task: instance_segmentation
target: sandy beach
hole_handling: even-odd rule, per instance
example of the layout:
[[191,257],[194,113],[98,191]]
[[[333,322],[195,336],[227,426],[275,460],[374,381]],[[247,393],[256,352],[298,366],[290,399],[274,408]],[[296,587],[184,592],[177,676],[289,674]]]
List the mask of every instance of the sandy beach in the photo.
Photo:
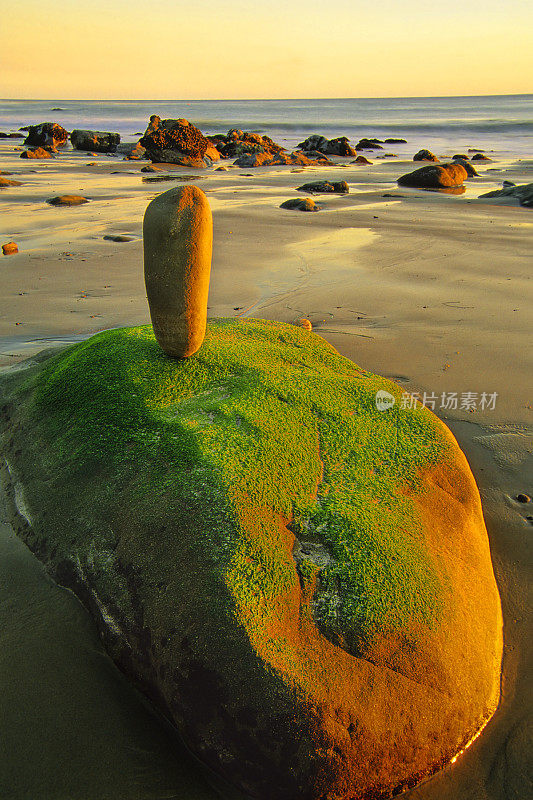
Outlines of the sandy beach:
[[[504,617],[504,653],[501,706],[481,737],[455,763],[404,796],[419,800],[525,800],[532,788],[530,771],[532,646],[531,553],[533,503],[519,503],[517,494],[533,495],[533,448],[531,247],[533,224],[532,209],[477,198],[509,181],[520,184],[533,182],[533,160],[504,159],[475,163],[480,177],[467,179],[465,194],[457,195],[397,187],[396,179],[417,166],[403,157],[372,158],[372,165],[353,164],[351,158],[335,158],[333,166],[238,168],[228,159],[200,171],[184,167],[158,172],[141,172],[149,162],[71,151],[43,161],[23,161],[17,140],[1,140],[0,174],[22,185],[0,189],[3,212],[0,244],[16,241],[19,253],[0,257],[0,368],[9,369],[38,352],[113,327],[146,324],[150,321],[143,279],[142,218],[147,204],[157,194],[186,180],[204,189],[214,217],[214,250],[209,305],[209,317],[255,317],[286,322],[309,318],[315,332],[364,369],[394,379],[409,393],[423,398],[449,426],[467,456],[480,489]],[[2,546],[5,576],[0,585],[0,617],[5,631],[27,630],[18,668],[0,662],[3,687],[2,718],[13,733],[9,765],[0,760],[0,785],[16,787],[5,797],[78,800],[207,799],[215,796],[187,755],[173,759],[170,733],[124,682],[99,645],[89,617],[73,595],[52,585],[36,561],[3,525]],[[319,214],[280,209],[286,199],[307,196],[296,187],[319,178],[349,182],[348,195],[315,195]],[[58,784],[50,750],[39,743],[56,738],[71,714],[80,714],[80,738],[62,746],[74,766]],[[50,630],[35,622],[31,593],[38,593],[43,608],[54,609],[60,649],[50,650]],[[45,697],[58,697],[57,667],[71,651],[73,658],[63,679],[71,688],[69,699],[55,707]],[[73,208],[50,206],[46,200],[64,194],[80,194],[90,202]],[[115,757],[96,772],[92,767],[109,745]],[[119,789],[121,777],[136,763],[133,786]],[[37,683],[48,713],[43,716],[32,694]],[[28,592],[21,592],[12,577],[23,573]],[[38,731],[31,745],[23,745],[26,730]],[[98,744],[88,734],[92,725],[100,731]],[[29,746],[32,771],[24,769]],[[87,701],[92,690],[100,704]],[[444,160],[454,153],[437,153]]]

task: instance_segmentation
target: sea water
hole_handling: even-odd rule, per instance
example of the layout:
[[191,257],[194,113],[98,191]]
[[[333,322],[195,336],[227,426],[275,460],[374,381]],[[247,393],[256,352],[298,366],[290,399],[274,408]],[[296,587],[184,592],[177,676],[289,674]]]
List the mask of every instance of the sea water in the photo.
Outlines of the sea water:
[[448,156],[474,147],[494,152],[495,157],[533,158],[533,94],[490,96],[463,97],[260,100],[116,100],[0,100],[0,131],[12,132],[25,125],[48,121],[57,122],[69,130],[80,128],[107,130],[120,133],[124,141],[133,141],[145,130],[150,116],[157,113],[161,118],[186,118],[207,134],[224,133],[235,127],[268,135],[288,148],[295,147],[301,140],[314,133],[330,137],[347,136],[354,145],[361,137],[392,138],[405,138],[408,144],[388,145],[388,151],[411,158],[414,152],[423,147]]

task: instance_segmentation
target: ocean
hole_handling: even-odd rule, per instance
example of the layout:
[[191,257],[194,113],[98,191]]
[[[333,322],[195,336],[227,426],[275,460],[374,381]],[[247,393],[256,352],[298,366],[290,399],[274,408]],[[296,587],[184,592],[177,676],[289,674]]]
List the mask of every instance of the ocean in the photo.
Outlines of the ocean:
[[499,157],[533,158],[533,94],[471,97],[258,100],[135,101],[131,100],[0,100],[0,130],[10,132],[26,125],[46,121],[58,122],[69,130],[76,128],[108,130],[120,133],[124,141],[134,141],[146,128],[150,115],[157,114],[163,118],[187,118],[206,134],[224,133],[233,127],[268,135],[288,148],[294,147],[304,138],[315,132],[329,137],[346,136],[355,144],[361,137],[406,138],[407,144],[390,146],[391,152],[411,158],[416,150],[425,147],[438,153],[452,155],[472,147],[492,151]]

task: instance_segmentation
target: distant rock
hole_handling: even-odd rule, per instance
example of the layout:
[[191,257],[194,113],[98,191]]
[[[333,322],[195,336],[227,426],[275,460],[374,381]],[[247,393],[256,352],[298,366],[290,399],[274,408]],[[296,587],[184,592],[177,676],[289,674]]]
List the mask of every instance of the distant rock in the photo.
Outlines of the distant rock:
[[216,149],[200,130],[185,119],[168,119],[162,120],[156,115],[152,115],[146,131],[139,144],[146,149],[146,155],[151,161],[161,163],[173,163],[183,166],[192,166],[196,168],[206,167],[212,161],[211,157],[204,161],[208,148]]
[[77,195],[64,195],[60,196],[57,196],[46,201],[48,203],[55,206],[75,206],[85,204],[89,202],[87,198]]
[[273,141],[270,137],[251,132],[245,132],[239,129],[233,129],[228,132],[226,136],[218,135],[215,137],[209,137],[217,151],[224,158],[237,158],[245,154],[262,153],[268,153],[273,155],[281,153],[285,151],[285,149]]
[[0,132],[0,139],[4,139],[8,138],[9,139],[13,139],[24,138],[22,133],[10,133]]
[[2,245],[2,249],[3,255],[10,255],[18,253],[18,246],[15,242],[11,241]]
[[403,143],[407,143],[407,140],[406,140],[402,138],[388,138],[384,140],[385,143],[390,144]]
[[33,126],[28,126],[28,134],[23,144],[34,147],[43,147],[45,146],[54,148],[63,147],[68,143],[68,131],[57,123],[46,122]]
[[20,156],[21,158],[32,159],[40,159],[51,158],[52,154],[47,150],[42,147],[37,147],[35,148],[30,148],[22,152]]
[[519,200],[518,201],[520,205],[527,208],[533,208],[533,183],[528,184],[508,186],[501,189],[488,192],[479,196],[479,199],[505,198],[509,201]]
[[400,186],[406,186],[416,188],[431,188],[436,189],[443,188],[460,187],[468,176],[466,169],[461,164],[428,165],[400,177],[397,181]]
[[5,188],[10,187],[21,186],[22,184],[20,181],[12,180],[1,177],[0,178],[0,188]]
[[280,205],[280,208],[291,210],[297,210],[307,212],[317,212],[322,209],[315,202],[315,201],[308,198],[297,198],[295,199],[291,199],[284,202]]
[[468,177],[478,177],[479,175],[470,161],[456,156],[454,158],[454,162],[460,164],[467,171]]
[[344,157],[356,155],[355,149],[350,146],[348,137],[339,137],[329,140],[326,137],[318,135],[312,135],[298,145],[300,149],[307,153],[314,152],[318,152],[327,155],[335,155]]
[[117,133],[89,130],[83,130],[77,129],[72,131],[70,138],[73,147],[78,150],[100,153],[115,153],[120,142],[120,135]]
[[228,167],[226,166],[218,166],[215,171],[228,171]]
[[120,143],[117,145],[116,152],[125,156],[125,160],[139,160],[146,157],[146,149],[138,142],[131,143]]
[[429,161],[433,162],[438,163],[439,161],[438,157],[430,151],[426,149],[422,149],[415,154],[412,161]]
[[359,155],[354,161],[349,163],[356,164],[365,164],[370,165],[373,163],[372,162],[368,160],[365,156]]
[[465,154],[456,154],[451,158],[454,160],[460,160],[458,159],[465,160],[469,160],[469,156]]
[[305,166],[321,166],[324,164],[329,164],[333,163],[324,157],[320,160],[313,160],[309,158],[304,153],[297,152],[289,154],[281,153],[274,155],[267,153],[246,154],[242,156],[234,162],[235,166],[245,168],[280,165]]
[[476,153],[476,154],[472,156],[472,161],[484,161],[489,162],[493,160],[484,154],[480,153]]
[[358,143],[355,148],[356,151],[369,150],[383,150],[380,140],[372,139],[362,138]]
[[469,148],[468,151],[470,153],[484,153],[485,151],[481,149],[475,148]]
[[349,192],[349,187],[346,181],[334,182],[325,181],[316,181],[308,183],[298,187],[298,191],[305,191],[313,193],[338,193],[343,194]]

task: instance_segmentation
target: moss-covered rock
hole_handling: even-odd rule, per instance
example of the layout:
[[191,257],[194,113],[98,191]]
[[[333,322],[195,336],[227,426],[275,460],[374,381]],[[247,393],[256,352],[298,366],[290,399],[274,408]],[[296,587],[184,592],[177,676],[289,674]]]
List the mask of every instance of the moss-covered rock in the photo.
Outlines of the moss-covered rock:
[[[151,327],[111,330],[5,378],[3,447],[18,531],[59,582],[71,587],[92,610],[112,657],[174,722],[192,751],[222,778],[249,796],[280,799],[385,797],[432,772],[460,751],[487,721],[498,703],[501,648],[500,608],[477,490],[465,459],[446,427],[424,408],[401,408],[399,387],[352,364],[319,337],[300,328],[261,320],[212,320],[202,349],[186,362],[170,359],[157,347]],[[375,407],[378,390],[390,392],[397,402],[382,412]]]

